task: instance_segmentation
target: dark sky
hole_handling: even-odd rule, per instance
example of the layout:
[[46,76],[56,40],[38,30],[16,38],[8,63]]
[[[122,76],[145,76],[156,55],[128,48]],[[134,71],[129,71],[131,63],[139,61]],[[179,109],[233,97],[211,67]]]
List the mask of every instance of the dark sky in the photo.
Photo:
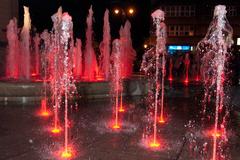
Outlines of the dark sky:
[[[51,29],[52,27],[51,15],[52,15],[56,12],[58,7],[62,6],[64,12],[68,12],[73,18],[74,27],[74,31],[75,37],[79,37],[83,40],[85,39],[86,19],[90,5],[92,4],[94,13],[95,20],[94,25],[94,37],[97,42],[101,41],[102,37],[103,15],[106,8],[110,9],[110,13],[111,33],[113,38],[118,38],[118,31],[122,23],[125,19],[129,19],[132,24],[132,31],[133,43],[135,48],[140,48],[142,45],[145,38],[148,37],[150,20],[150,10],[151,6],[150,4],[150,0],[19,0],[20,13],[19,15],[20,21],[20,25],[22,24],[23,16],[23,11],[22,6],[25,5],[30,7],[30,12],[32,21],[32,25],[36,27],[39,33],[46,29]],[[135,16],[125,16],[127,17],[119,16],[113,16],[112,10],[117,7],[121,8],[126,11],[132,5],[136,10]]]

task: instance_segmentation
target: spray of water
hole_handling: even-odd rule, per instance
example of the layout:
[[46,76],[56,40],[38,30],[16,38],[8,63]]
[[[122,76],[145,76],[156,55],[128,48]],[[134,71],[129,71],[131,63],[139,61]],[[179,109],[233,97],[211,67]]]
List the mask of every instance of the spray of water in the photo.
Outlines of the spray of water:
[[[164,12],[160,10],[156,10],[156,11],[152,13],[152,17],[156,26],[156,35],[157,39],[156,41],[157,43],[155,49],[153,47],[144,54],[141,69],[148,77],[150,86],[148,99],[150,104],[150,111],[148,112],[151,112],[151,108],[155,108],[153,110],[154,114],[153,115],[154,119],[153,128],[153,138],[150,144],[151,147],[159,147],[160,145],[157,140],[157,127],[159,100],[160,90],[162,91],[161,94],[161,107],[160,122],[164,124],[164,119],[163,115],[164,111],[164,85],[165,67],[166,43],[166,26],[164,22]],[[161,75],[161,80],[160,77],[160,73]],[[154,83],[151,82],[154,81]]]
[[15,18],[10,20],[8,25],[7,26],[7,32],[8,48],[8,52],[6,62],[6,78],[13,79],[18,79],[19,77],[19,65],[18,61],[20,57],[19,56],[19,45],[18,36],[17,19]]
[[96,57],[93,46],[93,35],[92,37],[93,32],[92,28],[93,22],[93,14],[92,5],[89,10],[89,14],[87,18],[87,22],[86,39],[86,43],[84,55],[84,76],[86,80],[91,81],[95,81],[98,74],[98,67]]
[[131,33],[131,23],[128,21],[127,20],[124,26],[125,27],[121,27],[119,32],[120,36],[121,44],[121,51],[120,55],[121,65],[122,70],[121,71],[121,77],[123,78],[127,78],[131,77],[133,69],[133,65],[134,61],[136,58],[136,52],[133,48],[132,46]]
[[188,52],[185,56],[184,62],[185,66],[185,78],[184,83],[188,83],[189,81],[189,70],[190,62],[189,55]]
[[108,80],[109,78],[110,68],[110,49],[111,37],[110,32],[109,15],[109,10],[106,10],[104,16],[103,36],[103,40],[100,44],[99,48],[100,48],[101,55],[100,62],[100,68],[101,72],[103,75],[105,80]]
[[21,52],[20,61],[21,61],[19,70],[20,78],[24,80],[30,80],[30,39],[31,21],[30,17],[29,8],[25,6],[24,7],[24,25],[21,32],[21,40],[20,44]]
[[[203,55],[201,70],[203,81],[204,79],[205,91],[205,104],[207,99],[215,97],[215,113],[214,117],[213,140],[213,147],[212,160],[215,160],[225,155],[221,154],[221,144],[227,141],[226,130],[226,117],[228,114],[228,109],[226,104],[224,104],[226,97],[225,90],[226,82],[227,76],[226,78],[226,73],[227,69],[226,68],[227,58],[229,54],[229,49],[233,43],[232,38],[232,28],[229,24],[228,20],[226,18],[226,6],[222,5],[219,5],[215,7],[213,20],[210,25],[207,33],[204,39],[198,43],[198,48]],[[204,106],[204,114],[206,111],[206,103]],[[221,130],[221,136],[218,136],[219,130]]]
[[115,121],[112,127],[115,129],[119,129],[121,127],[119,123],[119,94],[121,91],[122,90],[121,67],[120,55],[121,51],[121,41],[118,39],[117,39],[113,41],[112,56],[111,54],[112,65],[111,69],[112,77],[111,75],[112,81],[112,90],[115,96],[115,111],[114,109],[115,117]]
[[77,39],[75,45],[74,51],[73,62],[74,65],[73,72],[75,79],[79,79],[77,80],[81,79],[82,75],[82,68],[83,70],[82,63],[82,43],[81,39]]
[[71,57],[72,51],[71,46],[69,49],[69,43],[70,45],[72,40],[73,41],[72,31],[73,27],[72,20],[71,16],[68,15],[68,13],[64,13],[62,17],[61,25],[60,42],[62,46],[63,62],[62,64],[64,69],[63,71],[63,75],[61,77],[61,81],[64,97],[65,112],[64,116],[65,124],[64,131],[65,129],[65,139],[64,150],[62,154],[62,157],[65,158],[70,158],[72,155],[71,150],[68,149],[69,142],[68,139],[69,135],[68,134],[68,100],[69,96],[74,92],[72,91],[76,89],[74,83],[72,71],[73,65],[72,59]]

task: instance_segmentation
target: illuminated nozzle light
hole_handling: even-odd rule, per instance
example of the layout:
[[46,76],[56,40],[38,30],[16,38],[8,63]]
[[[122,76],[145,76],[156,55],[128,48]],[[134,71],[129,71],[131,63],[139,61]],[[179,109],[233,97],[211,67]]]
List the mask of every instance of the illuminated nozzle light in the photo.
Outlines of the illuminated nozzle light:
[[124,110],[123,106],[120,106],[119,112],[125,112],[125,108]]
[[159,148],[160,147],[160,143],[156,142],[151,142],[150,145],[151,148]]
[[54,134],[59,134],[61,131],[61,129],[59,128],[54,128],[50,131]]
[[164,124],[165,122],[164,118],[160,118],[159,121],[159,123]]
[[114,129],[120,129],[121,127],[119,126],[121,125],[115,124],[111,127]]
[[221,133],[218,132],[214,132],[213,130],[212,135],[212,136],[217,138],[221,137]]
[[44,117],[47,117],[51,114],[47,111],[43,111],[39,114]]
[[69,150],[65,150],[61,153],[61,157],[65,159],[69,159],[73,157],[71,156],[73,156],[71,151]]
[[168,78],[169,81],[173,81],[173,78],[171,77]]

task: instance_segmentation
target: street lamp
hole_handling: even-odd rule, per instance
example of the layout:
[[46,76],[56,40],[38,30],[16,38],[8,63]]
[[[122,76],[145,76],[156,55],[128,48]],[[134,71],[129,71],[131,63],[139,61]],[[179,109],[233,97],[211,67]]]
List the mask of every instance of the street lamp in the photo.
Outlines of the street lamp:
[[118,9],[114,9],[114,12],[117,16],[119,14],[120,10]]
[[135,10],[133,8],[129,8],[128,11],[129,14],[132,15],[134,14]]

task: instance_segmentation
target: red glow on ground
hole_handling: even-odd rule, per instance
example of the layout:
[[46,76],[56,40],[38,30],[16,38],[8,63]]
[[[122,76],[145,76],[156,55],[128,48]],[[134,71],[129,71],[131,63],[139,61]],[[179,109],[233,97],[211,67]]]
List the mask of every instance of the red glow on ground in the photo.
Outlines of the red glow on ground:
[[125,108],[124,110],[123,106],[120,106],[119,112],[125,112]]
[[72,157],[72,153],[69,151],[63,151],[61,155],[62,158],[68,159]]
[[58,152],[58,156],[59,156],[63,159],[73,159],[75,156],[75,152],[72,147],[69,147],[62,149]]
[[33,76],[33,77],[38,75],[36,73],[32,73],[31,76]]
[[160,118],[159,121],[159,123],[164,124],[165,122],[164,118]]
[[205,132],[206,134],[206,136],[210,137],[214,137],[218,138],[222,136],[222,135],[221,131],[217,130],[216,132],[213,128],[213,130],[209,130]]
[[47,117],[50,116],[50,113],[47,111],[43,111],[39,114],[43,117]]
[[221,135],[222,134],[217,131],[217,132],[212,131],[211,135],[214,137],[215,137],[219,138]]
[[157,142],[151,142],[150,145],[151,148],[159,148],[160,147],[160,143],[156,141]]
[[185,84],[189,83],[189,80],[187,79],[186,78],[184,82]]
[[61,132],[61,128],[54,128],[50,131],[54,134],[59,134]]
[[121,127],[119,126],[121,125],[115,124],[111,127],[114,129],[120,129]]
[[168,78],[169,81],[173,81],[173,78],[171,77]]

